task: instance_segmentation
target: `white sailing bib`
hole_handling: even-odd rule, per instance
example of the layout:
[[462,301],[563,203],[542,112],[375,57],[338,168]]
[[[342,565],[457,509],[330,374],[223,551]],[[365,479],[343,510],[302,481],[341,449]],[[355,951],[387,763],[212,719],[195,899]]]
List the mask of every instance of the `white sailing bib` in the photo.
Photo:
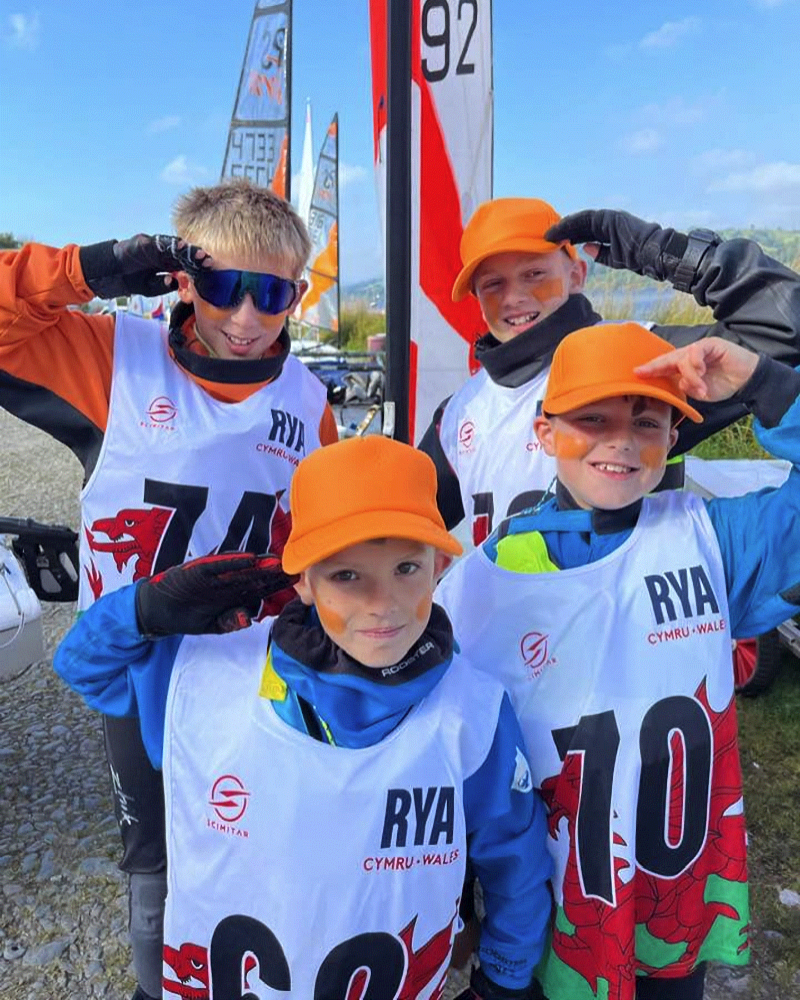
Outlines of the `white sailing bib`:
[[217,550],[281,551],[290,526],[289,485],[295,467],[306,454],[319,446],[319,425],[327,399],[323,384],[290,355],[278,379],[238,403],[223,403],[213,398],[182,371],[169,354],[166,327],[118,311],[116,322],[113,376],[107,429],[96,467],[82,494],[81,569],[80,608],[86,608],[100,595],[181,562]]
[[555,461],[544,453],[532,427],[545,392],[549,367],[529,382],[514,388],[497,385],[483,368],[464,384],[447,403],[442,418],[440,432],[441,445],[459,481],[463,506],[474,544],[480,544],[504,518],[534,504],[549,487],[555,475]]
[[[554,889],[559,909],[544,989],[554,995],[566,988],[561,970],[570,967],[593,983],[595,974],[609,981],[609,996],[632,997],[636,969],[670,967],[672,976],[689,974],[713,925],[716,937],[709,954],[724,961],[740,961],[748,920],[744,833],[725,576],[717,539],[702,501],[689,494],[671,491],[644,500],[638,524],[627,541],[603,559],[581,567],[542,574],[522,574],[499,568],[479,548],[453,567],[435,594],[452,619],[456,639],[469,659],[501,679],[509,691],[526,740],[533,778],[550,808],[550,849],[555,861]],[[729,885],[727,920],[714,924],[717,886]]]
[[457,657],[437,687],[386,740],[365,749],[344,749],[316,741],[281,722],[268,698],[258,697],[261,670],[266,658],[268,629],[262,626],[229,636],[185,640],[174,669],[168,706],[164,761],[169,861],[169,889],[165,922],[165,976],[176,980],[194,964],[195,985],[210,984],[212,1000],[243,995],[297,997],[344,997],[354,976],[370,982],[364,997],[436,998],[448,965],[465,868],[466,840],[462,792],[464,780],[480,766],[491,748],[503,692],[494,680],[473,670]]

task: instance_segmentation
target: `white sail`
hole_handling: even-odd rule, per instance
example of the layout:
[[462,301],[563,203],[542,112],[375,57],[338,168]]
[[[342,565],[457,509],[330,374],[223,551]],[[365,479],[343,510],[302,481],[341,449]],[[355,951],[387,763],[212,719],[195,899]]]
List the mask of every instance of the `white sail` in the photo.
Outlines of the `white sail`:
[[301,303],[300,316],[301,321],[317,328],[339,332],[339,263],[338,240],[338,115],[334,115],[321,150],[318,162],[308,221],[309,234],[312,241],[312,249],[307,270],[308,290]]
[[310,209],[314,186],[314,167],[311,110],[310,100],[307,100],[305,131],[298,190],[297,211],[304,223],[308,223]]
[[252,19],[233,112],[221,177],[246,177],[259,186],[271,187],[284,198],[289,198],[290,165],[289,161],[290,139],[291,72],[290,65],[291,0],[278,3],[257,0]]
[[[411,260],[409,433],[412,441],[420,439],[437,405],[463,383],[471,372],[473,342],[484,328],[477,302],[471,297],[460,303],[452,303],[451,288],[460,267],[459,244],[463,229],[478,204],[492,197],[493,96],[492,77],[491,0],[441,0],[435,3],[411,0]],[[379,189],[384,191],[386,106],[386,0],[371,0],[371,29],[373,48],[373,75],[374,147]]]

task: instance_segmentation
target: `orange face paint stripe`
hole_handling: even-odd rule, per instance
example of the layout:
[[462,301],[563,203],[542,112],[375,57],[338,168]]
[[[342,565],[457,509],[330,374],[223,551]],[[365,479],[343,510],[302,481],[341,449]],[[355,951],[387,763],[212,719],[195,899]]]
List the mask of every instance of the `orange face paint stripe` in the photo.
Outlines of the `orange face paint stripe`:
[[554,435],[553,439],[556,458],[567,460],[584,458],[590,449],[590,443],[584,438],[563,430],[554,430]]
[[551,299],[563,296],[564,285],[561,278],[554,278],[542,281],[533,286],[532,293],[539,301],[544,302]]
[[657,445],[649,445],[641,447],[640,457],[641,464],[647,468],[656,469],[664,466],[666,461],[667,449]]

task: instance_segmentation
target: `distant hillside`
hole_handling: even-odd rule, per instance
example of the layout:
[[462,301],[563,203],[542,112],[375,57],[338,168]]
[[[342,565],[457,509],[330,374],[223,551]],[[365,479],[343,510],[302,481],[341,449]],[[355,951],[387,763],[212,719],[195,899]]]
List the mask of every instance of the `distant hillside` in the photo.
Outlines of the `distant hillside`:
[[[725,239],[744,238],[754,240],[771,256],[795,270],[800,271],[800,232],[796,231],[776,229],[726,229],[719,232]],[[668,283],[658,283],[627,271],[608,268],[590,261],[586,289],[588,294],[595,297],[625,293],[634,293],[643,289],[669,288]]]
[[[746,229],[726,229],[719,232],[725,239],[744,238],[755,240],[771,256],[795,270],[800,271],[800,232],[791,230],[750,228]],[[651,290],[669,287],[662,283],[657,283],[627,271],[612,269],[590,263],[587,284],[587,294],[600,297],[622,293],[634,293],[643,289]],[[351,285],[343,288],[343,303],[346,307],[362,304],[373,310],[385,310],[385,288],[383,279],[376,279]]]
[[360,305],[366,306],[370,310],[385,311],[385,286],[382,278],[377,278],[370,281],[366,281],[343,287],[342,292],[342,302],[345,307],[352,307]]

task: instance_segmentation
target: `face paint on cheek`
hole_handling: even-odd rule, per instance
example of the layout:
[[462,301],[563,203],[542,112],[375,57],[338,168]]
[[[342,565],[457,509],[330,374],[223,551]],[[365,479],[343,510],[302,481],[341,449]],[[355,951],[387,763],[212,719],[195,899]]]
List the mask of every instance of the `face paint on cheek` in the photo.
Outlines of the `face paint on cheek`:
[[562,279],[558,278],[541,281],[533,287],[533,294],[541,303],[555,298],[559,298],[563,296],[564,286]]
[[640,452],[640,460],[642,465],[650,469],[657,469],[663,467],[665,463],[667,452],[666,448],[656,445],[643,446]]
[[416,620],[423,623],[426,623],[430,617],[433,600],[431,594],[426,594],[420,601],[415,611]]
[[556,429],[554,433],[553,441],[556,458],[566,460],[581,459],[587,455],[590,449],[589,442],[583,437],[568,431]]
[[317,603],[316,608],[321,622],[326,632],[330,635],[336,636],[341,635],[345,632],[346,624],[344,619],[338,614],[321,603]]

